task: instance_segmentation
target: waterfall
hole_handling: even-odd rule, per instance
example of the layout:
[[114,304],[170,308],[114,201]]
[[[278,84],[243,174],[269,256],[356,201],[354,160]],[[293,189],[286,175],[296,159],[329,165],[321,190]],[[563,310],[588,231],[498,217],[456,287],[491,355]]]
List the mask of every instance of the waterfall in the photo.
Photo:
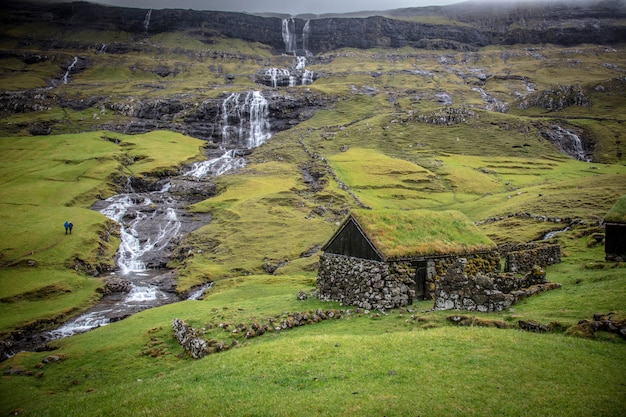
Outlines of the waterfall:
[[148,32],[150,22],[152,11],[153,10],[148,10],[145,17],[143,24],[145,32]]
[[296,48],[295,22],[294,17],[287,19],[282,19],[282,37],[285,44],[285,52],[290,53],[295,52]]
[[[119,224],[121,241],[117,256],[118,271],[131,286],[130,292],[110,295],[108,300],[97,305],[85,313],[69,321],[57,329],[40,335],[46,341],[66,337],[107,325],[139,311],[180,300],[175,294],[161,291],[156,280],[160,279],[164,271],[147,269],[151,261],[162,262],[164,251],[181,232],[182,222],[177,215],[183,204],[174,200],[169,193],[171,182],[167,181],[159,191],[137,192],[133,188],[129,177],[126,192],[99,202],[92,207]],[[226,150],[225,145],[233,145],[249,149],[260,145],[271,137],[268,115],[268,102],[258,90],[245,93],[235,93],[226,98],[222,104],[223,140],[223,153],[220,157],[196,164],[183,176],[200,178],[209,174],[217,175],[245,165],[245,159],[234,149]],[[199,299],[206,290],[212,286],[208,283],[189,295],[188,299]]]
[[570,146],[568,147],[571,151],[571,154],[577,159],[583,161],[589,162],[589,159],[586,154],[581,140],[579,136],[567,130],[563,129],[564,131],[564,135],[569,141]]
[[194,164],[184,175],[199,178],[209,175],[218,176],[232,170],[244,167],[245,161],[240,152],[233,148],[241,148],[248,150],[259,146],[271,137],[270,127],[268,119],[268,103],[259,91],[249,91],[245,93],[233,93],[224,100],[221,107],[222,129],[222,142],[220,146],[222,154],[218,157]]
[[302,34],[303,40],[303,51],[304,49],[306,55],[308,56],[309,54],[309,46],[310,26],[310,20],[307,20],[304,26],[303,31],[303,36]]
[[270,79],[274,88],[278,87],[279,81],[284,78],[291,77],[290,71],[287,69],[272,68],[268,68],[265,73]]
[[78,57],[74,57],[74,58],[72,62],[68,67],[63,77],[63,82],[64,84],[68,84],[70,72],[71,72],[77,63],[78,61]]
[[305,69],[307,60],[306,57],[302,56],[297,56],[296,59],[296,70],[301,70]]
[[582,141],[579,136],[575,133],[563,128],[558,125],[552,125],[550,130],[545,130],[541,132],[542,135],[553,143],[563,152],[579,160],[589,162],[590,160],[584,149]]
[[247,149],[251,149],[259,146],[271,137],[269,122],[267,118],[268,114],[268,104],[266,100],[259,91],[249,91],[244,95],[241,93],[233,93],[222,103],[222,144],[227,145],[243,146]]
[[314,72],[309,70],[305,70],[302,77],[302,85],[308,85],[313,83],[314,79]]

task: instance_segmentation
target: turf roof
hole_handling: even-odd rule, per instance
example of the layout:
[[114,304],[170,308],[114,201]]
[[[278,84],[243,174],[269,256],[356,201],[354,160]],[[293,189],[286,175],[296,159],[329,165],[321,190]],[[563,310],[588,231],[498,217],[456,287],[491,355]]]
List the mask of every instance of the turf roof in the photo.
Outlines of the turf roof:
[[607,213],[605,217],[605,221],[608,222],[626,223],[626,194],[625,196],[620,197],[610,210]]
[[351,211],[351,214],[375,247],[387,258],[401,258],[422,255],[457,255],[496,249],[496,245],[486,236],[464,215],[457,211],[440,211],[416,210],[403,211],[397,210],[369,210],[359,209]]

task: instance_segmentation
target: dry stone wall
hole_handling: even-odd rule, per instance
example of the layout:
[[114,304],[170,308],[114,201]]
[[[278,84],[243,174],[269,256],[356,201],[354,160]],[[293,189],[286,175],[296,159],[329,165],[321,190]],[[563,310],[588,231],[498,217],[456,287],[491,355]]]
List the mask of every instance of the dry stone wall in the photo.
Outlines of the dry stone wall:
[[467,273],[465,260],[461,259],[449,267],[446,274],[436,282],[434,310],[463,310],[487,312],[504,310],[518,301],[531,295],[556,288],[560,288],[560,284],[548,283],[545,277],[545,271],[537,266],[522,279],[510,273],[500,274],[493,273],[489,274],[477,273],[473,275]]
[[524,272],[531,271],[535,265],[545,268],[547,266],[561,262],[561,248],[559,244],[545,245],[530,244],[516,247],[515,250],[508,252],[505,257],[505,272]]
[[[426,290],[425,299],[430,299],[434,298],[437,283],[446,273],[449,267],[458,261],[459,257],[447,256],[449,257],[433,258],[428,260],[426,284]],[[469,274],[474,274],[479,272],[484,273],[496,272],[500,270],[500,254],[496,251],[466,255],[460,259],[465,259],[465,267]]]
[[[390,309],[411,304],[415,296],[415,292],[411,287],[414,283],[405,269],[400,272],[395,266],[392,274],[388,264],[381,262],[325,253],[320,258],[320,265],[317,280],[317,288],[319,299],[325,301],[333,301],[340,302],[346,305],[356,306],[367,309]],[[399,269],[403,269],[400,265]]]

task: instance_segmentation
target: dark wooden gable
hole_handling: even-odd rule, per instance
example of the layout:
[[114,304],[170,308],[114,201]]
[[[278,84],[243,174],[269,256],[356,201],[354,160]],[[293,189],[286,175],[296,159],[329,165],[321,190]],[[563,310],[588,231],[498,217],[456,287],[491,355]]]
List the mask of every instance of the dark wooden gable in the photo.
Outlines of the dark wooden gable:
[[352,215],[351,215],[329,241],[322,249],[327,253],[349,256],[363,259],[367,259],[379,261],[384,261],[384,256],[378,251],[365,234],[362,229]]
[[612,260],[618,257],[622,258],[626,258],[626,223],[605,223],[605,252],[607,260]]

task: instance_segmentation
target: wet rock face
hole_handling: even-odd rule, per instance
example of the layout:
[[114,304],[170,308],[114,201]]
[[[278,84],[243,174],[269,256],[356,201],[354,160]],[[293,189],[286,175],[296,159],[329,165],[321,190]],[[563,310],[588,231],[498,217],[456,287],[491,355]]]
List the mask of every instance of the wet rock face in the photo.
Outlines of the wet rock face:
[[[363,18],[345,18],[315,19],[309,21],[307,49],[315,53],[346,47],[367,48],[400,48],[406,46],[421,48],[469,50],[492,44],[547,44],[573,45],[583,43],[617,43],[626,40],[626,29],[618,24],[618,19],[626,17],[626,7],[619,0],[611,0],[594,4],[583,2],[560,2],[553,5],[539,5],[530,3],[524,7],[508,8],[496,8],[480,4],[442,7],[435,11],[427,8],[398,9],[392,13],[399,17],[430,16],[434,15],[464,23],[455,25],[417,23],[406,19],[391,19],[379,16]],[[194,30],[210,44],[211,38],[217,35],[264,43],[281,52],[286,49],[282,34],[282,18],[264,17],[241,13],[171,9],[151,10],[101,6],[85,2],[48,4],[42,3],[27,4],[14,0],[5,3],[11,21],[32,21],[35,16],[46,16],[49,22],[66,28],[123,31],[139,35],[188,30]],[[295,35],[302,36],[306,20],[293,18]],[[56,39],[57,47],[62,47]]]

